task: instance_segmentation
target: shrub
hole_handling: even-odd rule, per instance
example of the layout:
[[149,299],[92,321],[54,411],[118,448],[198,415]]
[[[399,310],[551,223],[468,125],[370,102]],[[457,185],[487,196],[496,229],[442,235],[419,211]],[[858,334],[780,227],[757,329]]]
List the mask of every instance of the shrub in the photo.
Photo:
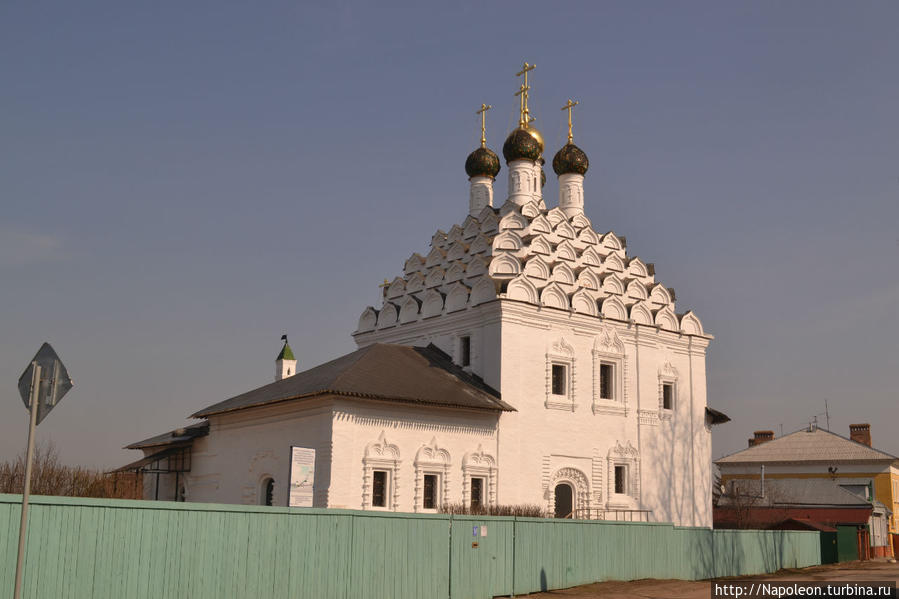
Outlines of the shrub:
[[503,505],[482,505],[474,507],[460,503],[454,504],[447,504],[440,507],[439,512],[444,513],[458,515],[499,516],[542,517],[548,517],[544,508],[535,504]]

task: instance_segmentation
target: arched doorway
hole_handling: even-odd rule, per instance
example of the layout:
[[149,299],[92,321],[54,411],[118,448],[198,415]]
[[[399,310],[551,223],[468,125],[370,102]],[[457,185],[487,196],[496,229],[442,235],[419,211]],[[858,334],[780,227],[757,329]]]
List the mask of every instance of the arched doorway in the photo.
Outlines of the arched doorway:
[[554,502],[555,508],[554,513],[554,517],[559,518],[571,518],[573,510],[573,489],[571,485],[567,483],[558,483],[554,490]]

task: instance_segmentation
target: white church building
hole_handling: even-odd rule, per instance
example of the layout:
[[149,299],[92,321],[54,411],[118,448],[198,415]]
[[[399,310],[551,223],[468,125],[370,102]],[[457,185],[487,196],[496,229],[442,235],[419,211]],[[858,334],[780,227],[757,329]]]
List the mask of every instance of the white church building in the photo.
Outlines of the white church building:
[[657,281],[654,266],[629,253],[624,237],[595,228],[584,212],[587,157],[572,141],[569,99],[569,141],[551,159],[559,190],[557,206],[546,205],[543,136],[530,124],[526,63],[519,95],[520,125],[507,136],[502,151],[508,170],[508,196],[496,202],[493,187],[501,159],[486,146],[483,105],[481,143],[464,164],[470,183],[468,212],[460,222],[433,234],[429,247],[407,259],[400,274],[384,287],[381,305],[364,308],[353,336],[359,350],[300,373],[286,339],[277,360],[275,381],[192,414],[201,422],[128,446],[144,451],[144,458],[122,469],[143,470],[146,498],[205,502],[288,505],[291,446],[314,449],[313,506],[415,512],[436,511],[449,504],[494,505],[536,504],[557,517],[644,520],[707,527],[712,525],[711,426],[728,418],[706,405],[706,350],[712,338],[692,311],[677,312],[674,290]]

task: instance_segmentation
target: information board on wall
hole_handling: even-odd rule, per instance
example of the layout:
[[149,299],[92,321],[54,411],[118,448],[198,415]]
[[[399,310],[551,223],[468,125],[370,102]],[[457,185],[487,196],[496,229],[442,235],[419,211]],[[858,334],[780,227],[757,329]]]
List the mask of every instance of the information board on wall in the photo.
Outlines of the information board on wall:
[[291,446],[290,485],[288,503],[288,507],[313,507],[313,502],[315,449]]

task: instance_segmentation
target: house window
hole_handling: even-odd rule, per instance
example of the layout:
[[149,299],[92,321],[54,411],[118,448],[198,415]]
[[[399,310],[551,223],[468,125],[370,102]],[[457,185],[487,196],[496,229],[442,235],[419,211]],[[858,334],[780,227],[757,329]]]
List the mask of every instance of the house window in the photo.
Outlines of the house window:
[[274,480],[269,477],[263,480],[261,485],[260,502],[262,505],[269,506],[273,506],[273,502]]
[[610,400],[614,399],[614,365],[607,363],[601,363],[599,376],[600,380],[600,399],[605,399]]
[[471,362],[471,336],[464,336],[460,338],[460,365],[464,367],[470,366]]
[[438,506],[437,494],[438,488],[438,475],[432,474],[424,474],[423,495],[423,509],[436,509]]
[[552,364],[551,375],[552,379],[551,384],[551,391],[553,395],[567,395],[567,369],[565,365],[559,364]]
[[471,508],[477,508],[483,505],[483,499],[484,479],[479,477],[473,477],[471,480],[471,497],[470,504]]
[[614,469],[615,481],[615,493],[623,495],[627,494],[627,467],[623,465],[616,465]]
[[674,387],[673,383],[663,383],[662,388],[662,405],[663,409],[670,410],[674,409]]
[[372,506],[387,508],[388,486],[388,475],[387,471],[381,470],[373,470],[373,476],[372,499]]

